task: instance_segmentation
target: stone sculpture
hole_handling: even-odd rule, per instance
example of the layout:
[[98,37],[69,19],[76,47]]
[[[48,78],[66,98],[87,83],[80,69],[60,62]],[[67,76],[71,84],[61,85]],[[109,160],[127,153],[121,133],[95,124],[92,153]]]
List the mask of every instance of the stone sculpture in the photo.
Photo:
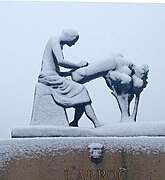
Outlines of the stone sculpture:
[[[42,63],[41,72],[39,76],[35,94],[34,104],[31,122],[31,125],[47,125],[78,126],[78,122],[84,112],[89,119],[93,122],[95,128],[103,125],[98,120],[92,107],[90,97],[87,90],[83,84],[93,79],[101,77],[105,79],[107,85],[111,90],[117,101],[121,112],[121,122],[129,121],[130,122],[136,121],[137,112],[140,95],[147,84],[148,72],[148,65],[137,66],[124,58],[122,54],[112,54],[100,61],[92,63],[88,65],[88,62],[82,61],[77,64],[65,59],[63,53],[63,45],[73,46],[79,38],[78,32],[74,30],[64,30],[60,36],[56,37],[51,37],[48,41],[44,53]],[[75,113],[74,120],[69,124],[66,112],[66,109],[66,108],[75,107]],[[135,95],[135,103],[132,116],[130,112],[130,104],[134,97]],[[60,72],[60,66],[71,70],[65,72]],[[71,76],[71,79],[68,79],[67,76]]]
[[[143,90],[147,85],[147,81],[149,69],[147,65],[144,65],[138,66],[129,61],[125,60],[122,54],[111,54],[106,58],[102,59],[102,60],[89,65],[90,66],[86,67],[77,70],[72,73],[72,79],[77,82],[84,83],[85,83],[91,80],[99,77],[103,77],[105,80],[107,85],[112,91],[112,95],[114,95],[118,103],[120,111],[121,111],[121,122],[131,122],[135,121],[136,123],[136,119],[140,95]],[[132,115],[130,115],[130,104],[134,97],[135,95],[135,100],[134,109]]]
[[[121,118],[120,122],[136,122],[136,119],[140,95],[143,90],[147,85],[147,81],[149,69],[147,65],[138,66],[124,58],[122,54],[111,54],[107,57],[89,64],[88,62],[81,61],[77,63],[72,62],[65,59],[63,53],[63,45],[73,46],[79,38],[79,34],[74,30],[64,30],[59,37],[51,37],[48,41],[46,45],[42,61],[41,70],[36,87],[35,91],[33,108],[30,126],[28,127],[17,127],[12,130],[12,138],[39,137],[97,137],[120,136],[159,135],[164,134],[164,130],[160,131],[162,124],[152,123],[148,125],[148,123],[125,123],[121,125],[120,123],[113,123],[109,122],[104,126],[97,118],[91,104],[91,99],[87,90],[83,84],[97,78],[104,78],[105,84],[109,87],[116,99],[121,113]],[[95,145],[89,146],[91,161],[97,164],[102,161],[102,145],[95,144]],[[78,126],[78,122],[84,112],[88,118],[92,121],[95,127],[100,127],[95,129],[87,128],[80,128],[68,127],[71,126]],[[70,122],[67,116],[66,109],[74,106],[75,110],[74,120]],[[134,108],[132,114],[130,112],[130,104],[134,98]],[[148,132],[147,125],[152,129],[157,125],[157,130]],[[60,67],[66,68],[70,70],[64,72],[60,71]],[[110,114],[109,119],[112,118]]]
[[[71,46],[75,44],[79,38],[77,31],[73,30],[64,30],[59,37],[51,37],[47,43],[44,53],[42,63],[41,72],[38,79],[38,83],[36,87],[36,91],[35,95],[34,104],[31,122],[31,125],[59,125],[68,126],[68,122],[66,113],[65,108],[75,107],[75,113],[74,120],[70,124],[70,126],[78,126],[78,122],[84,112],[88,118],[92,121],[95,127],[101,126],[97,118],[91,104],[91,100],[87,90],[84,85],[78,83],[66,78],[67,76],[71,75],[72,71],[86,66],[89,64],[83,61],[77,64],[72,62],[65,59],[63,55],[63,46],[66,45]],[[60,66],[62,67],[71,69],[71,71],[66,72],[60,72]]]

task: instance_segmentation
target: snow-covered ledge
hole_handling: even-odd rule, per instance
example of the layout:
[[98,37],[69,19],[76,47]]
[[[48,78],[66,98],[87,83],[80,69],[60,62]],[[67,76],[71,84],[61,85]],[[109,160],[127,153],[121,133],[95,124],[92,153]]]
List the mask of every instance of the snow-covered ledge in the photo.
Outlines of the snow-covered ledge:
[[29,138],[23,139],[25,138],[13,139],[0,139],[0,169],[4,167],[11,160],[15,158],[19,159],[21,157],[28,158],[32,158],[39,157],[44,154],[46,154],[52,152],[52,154],[56,155],[57,154],[62,154],[61,152],[65,153],[64,154],[74,150],[82,151],[88,149],[89,144],[94,143],[100,143],[104,145],[105,151],[112,152],[112,153],[116,152],[120,152],[124,150],[125,152],[138,153],[140,152],[149,154],[150,153],[155,153],[157,154],[162,152],[163,154],[165,151],[165,137],[103,137],[105,138],[99,137],[56,137],[52,138]]
[[161,121],[157,122],[146,122],[126,123],[110,123],[100,127],[96,128],[83,128],[59,126],[45,126],[37,125],[26,127],[17,127],[13,128],[12,132],[12,136],[13,138],[42,137],[111,137],[115,136],[118,137],[145,136],[165,136],[165,123],[164,121]]
[[[163,170],[165,165],[165,137],[141,137],[63,137],[31,138],[0,139],[0,179],[34,180],[39,179],[51,180],[60,176],[60,180],[69,179],[78,179],[78,176],[82,175],[86,179],[88,171],[93,172],[92,176],[97,177],[98,172],[103,172],[107,176],[115,174],[119,178],[121,174],[129,180],[136,179],[140,180],[145,178],[145,180],[158,179],[164,179],[165,175]],[[103,152],[102,160],[99,165],[95,165],[90,156],[89,147],[94,144],[100,144],[103,149],[102,154]],[[120,180],[127,179],[124,178]]]

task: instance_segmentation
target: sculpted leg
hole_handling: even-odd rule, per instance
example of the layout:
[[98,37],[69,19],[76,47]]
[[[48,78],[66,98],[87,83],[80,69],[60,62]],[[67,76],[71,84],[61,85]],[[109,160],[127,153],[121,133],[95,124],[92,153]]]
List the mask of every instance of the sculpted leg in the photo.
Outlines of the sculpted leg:
[[87,104],[85,107],[85,113],[88,118],[92,121],[95,127],[97,127],[101,126],[100,122],[99,122],[93,109],[91,105],[92,104]]
[[83,106],[77,106],[75,109],[75,114],[74,119],[70,124],[69,122],[69,126],[73,126],[78,127],[78,122],[81,117],[83,114],[85,110],[85,107]]
[[74,120],[68,125],[78,127],[78,122],[81,117],[85,111],[86,116],[93,122],[94,126],[94,127],[98,127],[102,125],[98,120],[94,111],[91,105],[92,104],[88,104],[84,106],[77,106],[75,109],[75,113]]

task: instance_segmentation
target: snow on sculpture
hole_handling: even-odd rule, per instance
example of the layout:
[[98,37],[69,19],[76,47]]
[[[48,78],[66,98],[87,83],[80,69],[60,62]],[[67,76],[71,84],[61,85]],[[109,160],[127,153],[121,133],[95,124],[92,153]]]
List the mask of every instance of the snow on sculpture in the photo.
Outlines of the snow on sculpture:
[[116,66],[121,66],[127,63],[129,63],[124,59],[122,54],[118,53],[119,54],[111,54],[107,57],[100,60],[92,63],[85,67],[78,69],[77,70],[72,72],[72,80],[73,80],[80,83],[85,83],[96,78],[102,77],[106,75],[109,70],[112,70],[116,68]]
[[[147,84],[148,66],[146,65],[137,67],[137,66],[131,64],[128,66],[124,66],[120,68],[116,68],[115,70],[109,71],[108,72],[105,77],[106,82],[109,88],[113,91],[112,94],[116,99],[118,103],[121,113],[121,121],[135,121],[136,123],[136,119],[138,107],[140,96],[141,93],[146,86]],[[134,97],[135,95],[135,99],[134,108],[132,114],[130,114],[130,104]]]
[[[121,113],[121,121],[136,121],[138,105],[141,93],[147,84],[148,67],[147,65],[137,66],[124,58],[122,54],[112,54],[100,61],[89,64],[83,61],[77,64],[65,59],[63,53],[63,45],[73,46],[79,38],[78,32],[74,30],[64,30],[60,36],[56,37],[51,37],[47,42],[43,57],[41,70],[36,87],[33,110],[31,122],[31,125],[49,125],[78,126],[78,122],[84,112],[89,119],[93,122],[95,128],[103,125],[98,120],[92,107],[90,97],[87,90],[83,84],[93,79],[100,77],[104,78],[108,87],[113,91],[112,93],[115,97],[118,103]],[[75,107],[75,114],[74,119],[70,124],[66,113],[66,109],[71,107]],[[130,116],[130,104],[134,97],[135,95],[135,103],[133,112]],[[71,70],[65,72],[60,72],[60,66]],[[67,76],[71,76],[72,80],[67,78]]]
[[[118,103],[120,111],[121,111],[121,122],[130,121],[128,122],[135,121],[136,123],[136,119],[138,107],[140,96],[141,93],[146,86],[147,84],[148,72],[149,70],[147,65],[137,66],[134,64],[130,62],[125,60],[122,54],[112,54],[108,57],[102,60],[89,65],[89,66],[82,68],[77,70],[72,73],[72,79],[75,81],[79,82],[84,83],[96,78],[100,77],[104,77],[105,80],[108,87],[113,91],[112,93],[115,97]],[[130,114],[130,104],[134,97],[135,95],[135,102],[133,112],[131,116]]]
[[[79,38],[77,31],[73,30],[64,30],[60,36],[50,38],[47,42],[43,57],[41,71],[36,85],[33,108],[30,127],[20,127],[12,129],[12,137],[16,138],[21,137],[70,137],[68,136],[77,137],[88,137],[127,136],[152,135],[164,135],[164,127],[162,123],[156,124],[158,123],[126,123],[121,125],[120,123],[110,123],[105,126],[98,120],[91,105],[91,100],[87,90],[83,84],[97,78],[103,77],[107,85],[111,90],[117,101],[121,112],[121,122],[136,122],[136,119],[140,95],[143,90],[147,85],[147,81],[149,69],[147,65],[138,66],[126,60],[122,54],[111,54],[107,57],[99,61],[96,61],[90,64],[87,62],[82,61],[77,64],[65,59],[63,55],[63,46],[66,45],[71,46],[75,44]],[[101,151],[102,153],[102,145],[98,144],[93,144],[95,145],[89,146],[91,161],[97,164],[102,160]],[[87,128],[80,128],[68,127],[71,126],[78,126],[78,122],[84,112],[88,118],[92,121],[95,127],[100,127],[95,129]],[[75,107],[75,114],[74,119],[70,124],[67,117],[66,109],[71,107]],[[132,114],[130,112],[130,105],[133,99],[135,99],[134,104],[134,108]],[[70,69],[69,71],[61,72],[60,67]],[[67,76],[71,76],[71,78],[67,78]]]
[[[60,113],[64,116],[66,115],[65,108],[75,107],[75,113],[74,120],[70,124],[70,126],[78,126],[78,122],[84,112],[88,118],[92,121],[95,127],[101,126],[91,105],[91,100],[87,90],[84,85],[78,83],[66,78],[67,76],[71,75],[72,70],[76,70],[76,69],[84,67],[88,65],[88,63],[83,61],[77,64],[69,61],[64,58],[63,51],[63,46],[66,45],[71,46],[75,44],[79,38],[77,31],[73,30],[64,30],[59,37],[53,37],[49,39],[46,46],[43,57],[42,63],[41,72],[38,79],[38,83],[36,89],[34,104],[32,116],[31,125],[51,125],[51,123],[54,125],[60,125],[64,124],[66,127],[68,122],[67,118],[63,118],[61,121]],[[60,66],[62,67],[71,69],[71,71],[65,72],[60,72]],[[60,111],[61,113],[57,112]]]

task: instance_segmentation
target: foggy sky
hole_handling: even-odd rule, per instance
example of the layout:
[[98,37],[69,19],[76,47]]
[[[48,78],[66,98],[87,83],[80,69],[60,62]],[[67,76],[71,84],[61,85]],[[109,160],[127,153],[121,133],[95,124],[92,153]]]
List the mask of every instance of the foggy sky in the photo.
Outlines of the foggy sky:
[[[1,85],[0,92],[0,138],[9,137],[12,128],[16,126],[28,126],[30,122],[30,118],[33,104],[34,90],[40,70],[43,53],[46,43],[50,36],[56,36],[64,29],[71,28],[75,29],[80,33],[80,38],[74,47],[70,48],[66,46],[64,49],[64,54],[65,58],[76,63],[82,60],[92,62],[100,60],[109,54],[118,52],[123,54],[125,58],[137,64],[148,64],[150,70],[148,79],[149,83],[142,93],[138,113],[137,121],[164,121],[165,113],[165,109],[164,105],[165,97],[164,89],[165,65],[165,4],[156,4],[98,3],[74,3],[68,2],[64,3],[56,2],[0,2],[0,81]],[[92,99],[92,103],[99,120],[105,123],[112,122],[118,122],[120,119],[120,113],[115,98],[111,95],[111,91],[106,85],[103,79],[101,78],[85,84],[89,92]],[[85,126],[92,127],[92,125],[84,115],[80,122],[80,126]],[[72,120],[73,110],[68,111],[70,120]]]

